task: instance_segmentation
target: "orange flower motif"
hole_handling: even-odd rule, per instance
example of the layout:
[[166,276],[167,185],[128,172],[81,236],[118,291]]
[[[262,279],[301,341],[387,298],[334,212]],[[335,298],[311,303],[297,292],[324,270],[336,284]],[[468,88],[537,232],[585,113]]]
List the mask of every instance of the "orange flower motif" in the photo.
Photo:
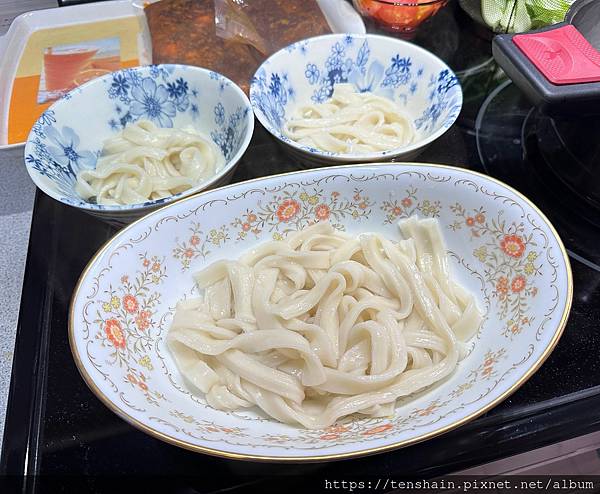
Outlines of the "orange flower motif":
[[493,371],[493,367],[491,366],[487,367],[484,367],[483,372],[482,370],[482,375],[487,377],[487,376],[491,375]]
[[332,425],[326,429],[327,432],[332,433],[343,433],[349,431],[349,428],[344,426],[338,425]]
[[437,402],[437,401],[432,403],[427,407],[423,409],[417,411],[417,415],[422,416],[427,416],[434,412],[438,407],[439,406]]
[[242,230],[245,231],[249,231],[251,227],[252,226],[248,223],[243,223],[242,226]]
[[466,220],[466,224],[469,226],[473,226],[475,222],[474,218],[472,217],[467,217]]
[[359,203],[358,207],[363,210],[367,208],[367,203],[365,201],[361,201],[363,202]]
[[141,315],[137,317],[136,316],[135,322],[140,331],[145,331],[148,329],[149,325],[149,321],[147,318],[143,317]]
[[143,390],[146,391],[148,390],[148,386],[143,382],[139,381],[141,382],[138,382],[138,386]]
[[158,272],[160,270],[160,266],[161,267],[159,262],[154,262],[152,268],[152,269],[154,272]]
[[331,193],[331,196],[335,198],[337,198],[340,194],[339,192],[335,191]]
[[128,381],[134,384],[138,383],[137,382],[137,378],[134,375],[130,374],[127,374],[127,377]]
[[144,267],[148,267],[150,265],[150,261],[148,259],[144,259],[143,264]]
[[496,288],[499,293],[504,294],[508,292],[508,280],[507,278],[502,276],[498,279],[497,283]]
[[194,254],[193,250],[190,248],[189,248],[184,251],[184,256],[188,258],[192,258]]
[[525,288],[526,284],[526,279],[524,276],[520,275],[513,279],[511,286],[512,291],[517,293],[521,291]]
[[197,235],[193,235],[192,237],[191,235],[190,241],[191,245],[197,246],[200,242],[200,238]]
[[494,363],[494,359],[490,357],[488,357],[484,362],[484,367],[488,367],[493,365]]
[[233,429],[224,427],[221,427],[221,430],[226,433],[230,433],[233,432]]
[[127,283],[128,281],[128,277],[127,275],[123,275],[121,278],[121,282],[123,283]]
[[327,205],[323,204],[319,204],[315,209],[315,216],[320,220],[326,220],[329,218],[330,214],[330,209]]
[[531,295],[534,296],[538,293],[538,291],[537,287],[533,287],[531,290]]
[[136,297],[130,294],[128,294],[124,296],[122,300],[123,306],[127,312],[132,314],[136,312],[137,312],[139,306]]
[[516,324],[514,324],[511,329],[512,334],[518,334],[520,331],[520,327]]
[[151,315],[152,314],[148,311],[140,311],[139,316],[145,319],[149,319]]
[[526,324],[530,322],[529,321],[528,317],[524,317],[522,320],[522,324]]
[[207,431],[212,432],[220,432],[220,429],[216,428],[218,427],[208,426],[206,429]]
[[372,428],[362,433],[364,435],[372,435],[381,433],[389,430],[393,428],[393,425],[388,423],[383,425]]
[[395,216],[399,216],[402,212],[402,209],[399,207],[394,207],[392,211]]
[[249,213],[247,217],[248,222],[252,223],[253,222],[257,220],[257,216],[253,213]]
[[403,199],[402,200],[401,202],[404,207],[410,207],[412,204],[412,200],[408,197],[407,197]]
[[329,433],[320,436],[320,439],[325,440],[333,440],[339,438],[339,434],[333,433]]
[[479,213],[475,216],[475,220],[479,223],[481,224],[485,222],[485,215],[481,213]]
[[290,199],[285,199],[280,205],[277,210],[276,214],[278,218],[281,222],[287,222],[291,220],[298,213],[300,209],[300,205],[297,201]]
[[105,332],[108,338],[111,342],[116,348],[125,348],[125,338],[120,324],[118,320],[113,318],[106,321],[105,326]]
[[520,258],[523,254],[525,250],[525,245],[521,237],[517,235],[506,235],[500,243],[501,249],[508,255],[515,258]]
[[354,200],[356,201],[360,200],[361,196],[360,197],[360,193],[356,193],[353,197]]

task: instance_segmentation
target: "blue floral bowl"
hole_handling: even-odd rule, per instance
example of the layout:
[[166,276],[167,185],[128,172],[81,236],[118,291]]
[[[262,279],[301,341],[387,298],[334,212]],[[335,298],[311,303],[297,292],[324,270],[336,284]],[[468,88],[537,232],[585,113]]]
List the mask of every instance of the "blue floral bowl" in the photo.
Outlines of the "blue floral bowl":
[[[319,164],[346,162],[362,162],[412,159],[450,128],[459,115],[462,105],[462,92],[456,76],[445,63],[429,52],[411,43],[384,36],[365,34],[335,34],[312,38],[295,43],[275,53],[260,66],[253,79],[250,89],[250,99],[256,117],[270,133],[283,143],[290,152],[302,160]],[[329,99],[335,86],[340,83],[351,83],[360,92],[368,91],[391,99],[400,104],[413,119],[417,135],[410,145],[393,150],[363,154],[346,154],[324,151],[292,141],[282,133],[284,123],[298,105],[323,102]]]
[[[91,214],[115,223],[131,222],[150,211],[175,200],[228,182],[238,162],[247,148],[253,132],[254,120],[249,101],[241,89],[228,79],[219,74],[202,68],[180,65],[155,65],[121,70],[89,82],[73,90],[43,113],[31,130],[25,146],[25,163],[32,180],[42,191],[61,202],[82,209]],[[223,154],[226,164],[216,176],[180,194],[139,204],[119,206],[93,204],[82,199],[74,190],[77,172],[85,168],[94,168],[106,139],[119,132],[129,123],[143,118],[151,120],[160,127],[180,127],[192,126],[214,141]]]

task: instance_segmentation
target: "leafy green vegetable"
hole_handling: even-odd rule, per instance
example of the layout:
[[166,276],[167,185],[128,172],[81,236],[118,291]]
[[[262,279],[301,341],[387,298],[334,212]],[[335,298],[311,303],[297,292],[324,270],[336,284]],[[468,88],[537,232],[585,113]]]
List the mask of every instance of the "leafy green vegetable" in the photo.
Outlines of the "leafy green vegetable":
[[563,20],[567,11],[574,0],[481,0],[481,10],[483,18],[490,28],[497,32],[523,32],[559,22]]

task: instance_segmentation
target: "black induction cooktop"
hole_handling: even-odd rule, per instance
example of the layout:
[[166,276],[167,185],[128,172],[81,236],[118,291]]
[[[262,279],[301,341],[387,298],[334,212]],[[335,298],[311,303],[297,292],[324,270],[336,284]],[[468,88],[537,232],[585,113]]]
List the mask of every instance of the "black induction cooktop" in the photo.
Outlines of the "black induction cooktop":
[[[570,252],[575,290],[571,316],[559,344],[540,370],[507,400],[483,416],[445,435],[404,449],[365,458],[322,464],[287,465],[243,462],[216,458],[173,447],[138,431],[108,410],[85,385],[73,362],[67,340],[68,303],[79,274],[98,248],[115,233],[114,228],[77,210],[64,206],[40,192],[36,195],[0,468],[0,474],[9,474],[15,492],[119,492],[118,487],[130,486],[129,492],[150,492],[151,487],[161,486],[160,492],[322,492],[325,479],[365,476],[387,478],[415,475],[429,478],[453,472],[600,429],[600,333],[600,306],[599,233],[593,217],[582,212],[577,190],[544,170],[534,138],[540,119],[511,84],[506,83],[492,60],[489,38],[482,36],[454,1],[427,24],[414,41],[437,53],[460,75],[466,101],[458,123],[419,157],[419,161],[452,164],[493,174],[526,194],[551,218]],[[283,152],[258,124],[253,140],[234,177],[235,181],[303,168]]]
[[571,256],[600,273],[600,151],[598,138],[600,127],[596,119],[583,119],[548,117],[530,105],[521,92],[510,81],[506,81],[491,92],[481,106],[475,127],[476,139],[480,161],[486,173],[509,183],[526,195],[543,210],[559,232]]

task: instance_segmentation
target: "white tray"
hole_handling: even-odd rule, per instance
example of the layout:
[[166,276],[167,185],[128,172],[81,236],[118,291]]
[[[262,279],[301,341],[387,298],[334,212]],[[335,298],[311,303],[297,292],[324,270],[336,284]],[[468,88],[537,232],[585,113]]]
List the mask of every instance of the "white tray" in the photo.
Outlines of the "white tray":
[[35,11],[23,14],[15,18],[6,35],[0,38],[0,151],[23,146],[24,143],[7,144],[8,138],[8,129],[9,109],[14,79],[23,53],[32,34],[40,30],[63,27],[135,16],[143,18],[142,29],[138,36],[138,58],[141,64],[151,63],[151,46],[150,37],[144,14],[136,1],[128,0],[114,0],[108,2],[87,4],[60,8],[55,8]]

